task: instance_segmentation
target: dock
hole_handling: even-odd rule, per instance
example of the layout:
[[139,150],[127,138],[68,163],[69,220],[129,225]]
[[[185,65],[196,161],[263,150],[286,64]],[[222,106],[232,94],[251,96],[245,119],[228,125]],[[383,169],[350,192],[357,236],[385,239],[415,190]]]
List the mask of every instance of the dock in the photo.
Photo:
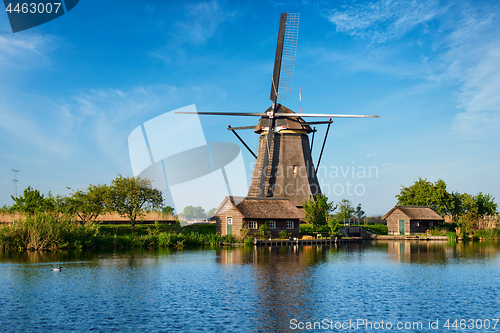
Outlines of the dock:
[[259,246],[300,246],[315,245],[313,246],[320,245],[332,245],[340,243],[356,243],[361,242],[365,239],[358,237],[356,238],[347,238],[325,239],[305,239],[287,240],[289,239],[283,240],[276,239],[268,240],[260,240],[254,239],[254,245]]
[[406,240],[427,241],[431,241],[435,240],[444,241],[448,240],[447,236],[440,236],[420,235],[374,235],[373,240]]

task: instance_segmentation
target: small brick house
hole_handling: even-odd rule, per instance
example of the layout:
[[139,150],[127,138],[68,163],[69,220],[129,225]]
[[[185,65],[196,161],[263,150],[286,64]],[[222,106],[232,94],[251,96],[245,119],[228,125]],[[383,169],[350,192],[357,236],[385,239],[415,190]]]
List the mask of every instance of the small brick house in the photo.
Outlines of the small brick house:
[[214,213],[214,217],[216,221],[217,234],[222,235],[232,234],[236,236],[240,236],[242,227],[247,227],[249,236],[259,233],[259,226],[267,222],[271,238],[278,238],[281,230],[291,233],[293,237],[299,237],[299,224],[305,215],[287,198],[266,198],[226,196]]
[[435,227],[445,220],[428,206],[401,206],[397,205],[389,211],[382,219],[387,221],[388,235],[406,235],[419,233],[423,233]]

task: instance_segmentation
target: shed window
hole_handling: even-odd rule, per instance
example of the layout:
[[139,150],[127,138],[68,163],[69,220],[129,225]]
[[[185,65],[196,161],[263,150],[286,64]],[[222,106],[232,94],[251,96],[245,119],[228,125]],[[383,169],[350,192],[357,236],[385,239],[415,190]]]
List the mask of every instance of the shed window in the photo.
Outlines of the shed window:
[[255,221],[249,221],[249,229],[257,229],[257,222]]
[[293,229],[294,227],[294,222],[292,221],[287,221],[286,224],[286,228],[289,229]]
[[268,225],[270,229],[275,229],[276,227],[276,222],[274,221],[268,221]]
[[415,221],[414,223],[415,227],[419,227],[419,221]]
[[433,223],[431,220],[429,223],[429,227],[433,227]]

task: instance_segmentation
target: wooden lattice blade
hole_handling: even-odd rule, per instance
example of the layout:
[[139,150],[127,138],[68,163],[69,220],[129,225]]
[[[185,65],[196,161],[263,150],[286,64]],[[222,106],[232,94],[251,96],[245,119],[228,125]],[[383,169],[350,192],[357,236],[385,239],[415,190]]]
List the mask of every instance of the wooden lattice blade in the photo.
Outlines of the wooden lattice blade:
[[274,116],[277,117],[283,116],[286,117],[294,117],[298,118],[307,117],[320,117],[341,118],[379,118],[379,116],[377,115],[352,115],[332,114],[314,114],[298,113],[300,114],[293,113],[295,114],[287,113],[275,113]]
[[190,114],[209,115],[218,115],[237,116],[257,116],[262,117],[268,115],[265,113],[257,113],[237,112],[174,112],[177,114]]

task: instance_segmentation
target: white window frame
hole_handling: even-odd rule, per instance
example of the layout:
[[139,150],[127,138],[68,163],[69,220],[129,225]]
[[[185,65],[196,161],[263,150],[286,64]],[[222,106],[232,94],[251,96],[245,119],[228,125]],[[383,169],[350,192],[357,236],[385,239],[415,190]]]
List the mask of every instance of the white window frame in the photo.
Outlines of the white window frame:
[[258,229],[258,226],[257,221],[249,221],[248,224],[248,228],[251,229]]
[[286,229],[294,229],[294,221],[286,221]]
[[276,222],[274,221],[269,221],[268,223],[269,225],[269,229],[276,229]]

